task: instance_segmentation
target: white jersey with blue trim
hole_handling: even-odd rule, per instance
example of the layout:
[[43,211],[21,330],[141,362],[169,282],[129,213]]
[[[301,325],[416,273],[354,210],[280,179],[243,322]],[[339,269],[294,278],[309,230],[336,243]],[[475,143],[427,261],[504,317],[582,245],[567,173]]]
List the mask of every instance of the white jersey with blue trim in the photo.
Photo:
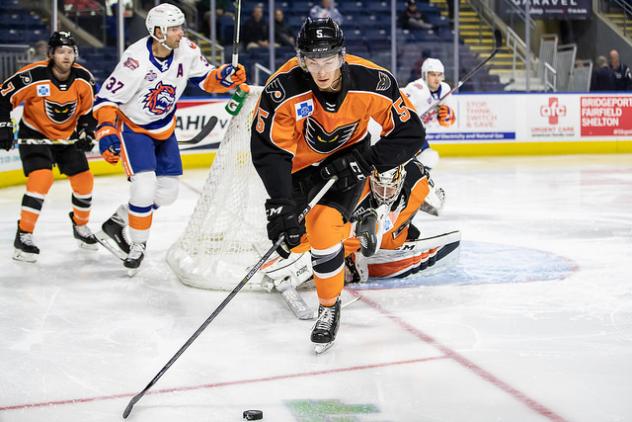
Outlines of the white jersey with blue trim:
[[106,106],[118,107],[119,114],[130,128],[157,135],[173,130],[176,104],[186,87],[189,80],[202,88],[204,80],[214,67],[207,62],[197,45],[186,38],[182,38],[178,48],[172,50],[171,54],[164,60],[157,59],[152,52],[152,38],[147,36],[128,47],[113,72],[103,83],[96,97],[94,111]]
[[[403,91],[409,97],[420,117],[433,103],[437,101],[450,90],[450,86],[446,82],[441,82],[437,91],[431,92],[425,81],[421,78],[407,84]],[[427,130],[439,127],[438,114],[438,106],[436,106],[421,120]],[[450,95],[443,100],[441,104],[446,105],[451,108],[452,114],[456,111],[453,97]],[[446,127],[446,124],[441,125]]]

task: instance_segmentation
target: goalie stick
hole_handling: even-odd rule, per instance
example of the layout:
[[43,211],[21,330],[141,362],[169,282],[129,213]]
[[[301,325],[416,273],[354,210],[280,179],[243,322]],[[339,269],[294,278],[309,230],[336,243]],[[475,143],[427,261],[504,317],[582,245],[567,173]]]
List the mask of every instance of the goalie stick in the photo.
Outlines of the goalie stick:
[[[246,275],[220,304],[202,324],[189,338],[162,368],[143,390],[134,396],[127,405],[123,413],[123,418],[127,418],[131,412],[134,406],[145,394],[164,374],[198,337],[215,318],[226,306],[247,283],[281,244],[284,240],[284,235],[281,235],[277,240],[267,251],[263,256],[250,270]],[[303,221],[308,213],[330,189],[338,178],[334,176],[325,184],[298,217],[299,222]]]

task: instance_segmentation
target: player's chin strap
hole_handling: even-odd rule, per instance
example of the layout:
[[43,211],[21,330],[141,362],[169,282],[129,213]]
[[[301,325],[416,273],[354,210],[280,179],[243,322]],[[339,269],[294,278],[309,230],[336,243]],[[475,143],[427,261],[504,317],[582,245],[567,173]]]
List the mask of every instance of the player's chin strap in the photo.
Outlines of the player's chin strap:
[[167,31],[167,27],[160,27],[160,29],[164,37],[160,38],[156,37],[154,33],[150,36],[155,40],[158,41],[160,45],[164,47],[170,51],[174,50],[166,44],[167,36],[165,35]]

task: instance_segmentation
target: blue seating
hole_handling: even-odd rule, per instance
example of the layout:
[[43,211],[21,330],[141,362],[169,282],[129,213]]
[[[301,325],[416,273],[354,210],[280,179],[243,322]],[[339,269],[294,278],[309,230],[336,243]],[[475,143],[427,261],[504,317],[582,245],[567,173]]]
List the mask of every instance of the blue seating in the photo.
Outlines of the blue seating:
[[291,3],[291,11],[294,13],[298,13],[307,16],[314,3],[310,1],[295,1]]

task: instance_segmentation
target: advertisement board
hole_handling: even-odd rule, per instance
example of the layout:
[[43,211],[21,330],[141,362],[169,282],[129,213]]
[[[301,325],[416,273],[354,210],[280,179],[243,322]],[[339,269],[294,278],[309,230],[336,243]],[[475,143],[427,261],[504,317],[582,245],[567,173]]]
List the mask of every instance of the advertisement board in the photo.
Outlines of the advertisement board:
[[525,7],[528,1],[529,5],[530,15],[532,19],[556,19],[560,20],[573,19],[589,19],[592,14],[592,0],[511,0],[516,7],[514,8],[503,6],[499,11],[504,18],[508,18],[511,14],[520,15],[520,20],[524,15]]
[[432,126],[428,131],[427,139],[432,143],[443,144],[455,143],[506,142],[524,143],[533,142],[559,142],[632,141],[632,94],[585,94],[563,93],[512,94],[469,94],[455,95],[456,117],[449,126]]
[[[455,114],[447,123],[431,125],[427,130],[427,140],[444,155],[475,155],[529,154],[550,151],[554,153],[598,152],[632,152],[632,94],[622,93],[605,94],[551,93],[517,94],[466,94],[454,95],[450,103]],[[178,102],[176,130],[185,166],[208,165],[213,154],[226,134],[231,117],[224,109],[227,99],[183,99]],[[21,180],[21,165],[18,150],[0,151],[0,173],[14,172],[11,180]],[[87,157],[94,163],[93,170],[97,174],[112,172],[113,168],[102,161],[97,147]],[[213,117],[217,118],[217,123],[206,137],[195,143],[186,142],[197,135]],[[20,106],[11,114],[15,121],[20,120],[21,110]],[[543,145],[556,145],[546,150]]]

